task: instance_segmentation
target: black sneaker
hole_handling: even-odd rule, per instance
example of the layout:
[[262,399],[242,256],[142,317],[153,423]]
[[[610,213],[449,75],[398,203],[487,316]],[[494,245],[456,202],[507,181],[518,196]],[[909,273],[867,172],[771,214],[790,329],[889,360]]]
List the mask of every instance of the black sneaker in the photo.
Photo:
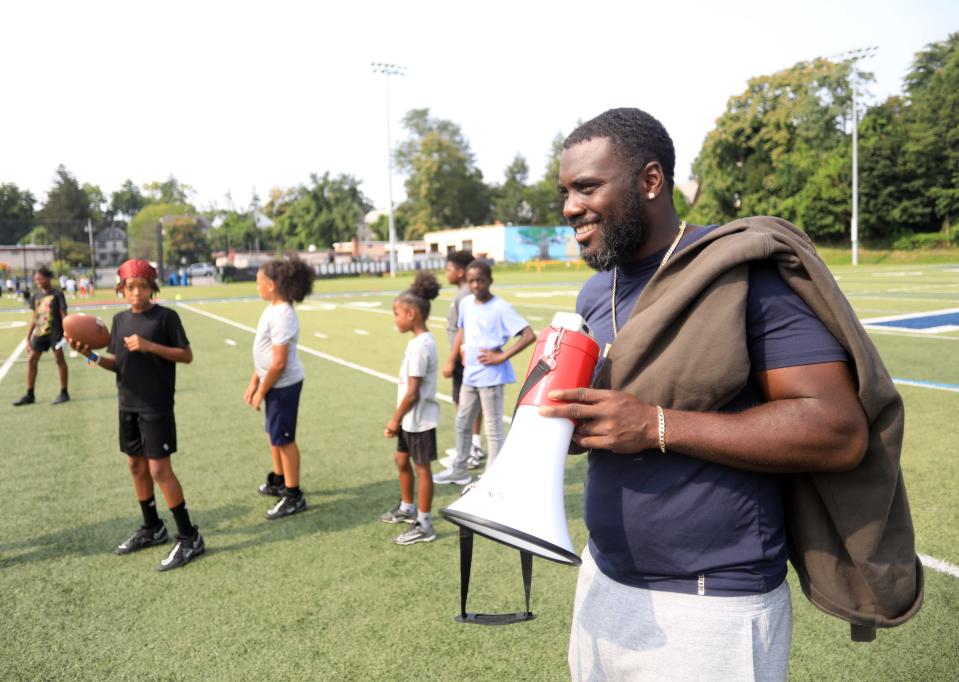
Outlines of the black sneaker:
[[147,547],[162,544],[168,541],[168,535],[166,527],[161,520],[159,527],[150,529],[142,526],[114,550],[117,555],[123,555],[131,553]]
[[288,495],[284,494],[274,507],[267,511],[265,515],[268,520],[274,520],[303,511],[307,508],[305,498],[302,494],[295,498]]
[[13,406],[20,406],[35,403],[35,396],[31,393],[27,393],[19,399],[13,403]]
[[62,390],[58,396],[53,400],[51,404],[55,405],[60,404],[66,402],[70,400],[70,396],[66,390]]
[[272,471],[268,473],[266,483],[258,485],[258,492],[262,495],[267,496],[282,497],[285,487],[286,486],[276,483],[276,474]]
[[194,528],[195,534],[191,537],[185,537],[177,534],[177,541],[173,548],[165,559],[161,561],[158,570],[163,571],[172,570],[184,566],[191,560],[205,551],[205,545],[202,537],[195,526]]

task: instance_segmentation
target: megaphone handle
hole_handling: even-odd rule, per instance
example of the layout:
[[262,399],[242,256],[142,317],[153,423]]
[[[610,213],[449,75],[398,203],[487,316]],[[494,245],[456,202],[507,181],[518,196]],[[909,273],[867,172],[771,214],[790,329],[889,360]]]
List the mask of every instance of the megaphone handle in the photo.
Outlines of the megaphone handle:
[[[473,531],[461,525],[459,530],[460,546],[461,591],[461,615],[464,620],[467,618],[466,606],[471,572],[471,566],[473,547]],[[529,610],[528,593],[527,594],[527,610]]]
[[[532,616],[530,607],[532,570],[532,554],[526,551],[520,550],[521,566],[524,586],[526,607],[526,613]],[[464,602],[464,611],[465,609],[465,600]]]

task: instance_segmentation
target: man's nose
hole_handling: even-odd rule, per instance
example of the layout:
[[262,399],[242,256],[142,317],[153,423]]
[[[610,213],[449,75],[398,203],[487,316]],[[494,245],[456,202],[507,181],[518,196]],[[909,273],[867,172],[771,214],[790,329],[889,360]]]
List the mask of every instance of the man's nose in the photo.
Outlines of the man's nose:
[[563,216],[569,221],[578,216],[582,215],[586,211],[582,203],[574,193],[570,193],[564,198],[563,209]]

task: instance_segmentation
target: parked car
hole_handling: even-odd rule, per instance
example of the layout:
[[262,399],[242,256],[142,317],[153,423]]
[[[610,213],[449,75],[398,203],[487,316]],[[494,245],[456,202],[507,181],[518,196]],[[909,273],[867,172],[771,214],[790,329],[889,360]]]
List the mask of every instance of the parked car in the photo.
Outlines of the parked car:
[[190,277],[198,277],[213,276],[217,274],[216,267],[210,263],[193,263],[188,268],[188,273]]

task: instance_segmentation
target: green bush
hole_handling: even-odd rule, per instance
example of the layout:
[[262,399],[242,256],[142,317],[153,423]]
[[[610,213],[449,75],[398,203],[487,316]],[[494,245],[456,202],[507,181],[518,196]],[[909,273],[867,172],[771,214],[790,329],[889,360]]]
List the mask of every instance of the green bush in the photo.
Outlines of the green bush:
[[893,249],[900,250],[934,249],[945,248],[959,245],[959,232],[936,232],[932,233],[908,233],[897,239],[893,244]]

